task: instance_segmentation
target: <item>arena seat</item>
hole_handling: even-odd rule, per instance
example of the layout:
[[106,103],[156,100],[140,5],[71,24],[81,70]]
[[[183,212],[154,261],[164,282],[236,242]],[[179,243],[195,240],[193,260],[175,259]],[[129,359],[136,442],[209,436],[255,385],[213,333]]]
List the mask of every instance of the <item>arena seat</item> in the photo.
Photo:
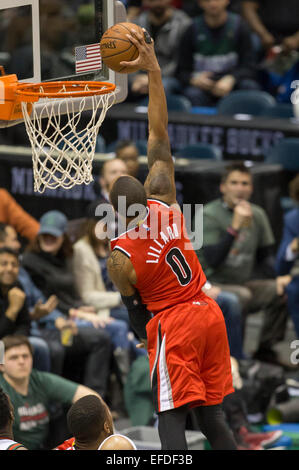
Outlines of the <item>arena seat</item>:
[[181,147],[175,154],[175,157],[183,157],[193,159],[213,159],[218,161],[222,159],[222,153],[219,147],[211,144],[201,143],[192,144]]
[[[172,94],[166,96],[167,101],[167,105],[168,111],[176,111],[191,112],[191,110],[192,106],[190,101],[185,97],[181,95],[172,95]],[[145,98],[138,102],[138,106],[148,106],[148,97]]]
[[218,114],[227,115],[243,114],[247,114],[255,116],[262,116],[266,109],[275,106],[276,102],[273,96],[268,93],[264,91],[256,90],[237,90],[232,92],[227,96],[221,99],[217,106]]
[[261,116],[270,117],[268,118],[287,119],[294,118],[294,112],[293,105],[290,103],[277,103],[273,106],[267,107],[262,112]]
[[299,138],[290,137],[281,139],[274,147],[270,147],[266,155],[265,162],[273,164],[280,164],[286,170],[295,172],[299,171]]

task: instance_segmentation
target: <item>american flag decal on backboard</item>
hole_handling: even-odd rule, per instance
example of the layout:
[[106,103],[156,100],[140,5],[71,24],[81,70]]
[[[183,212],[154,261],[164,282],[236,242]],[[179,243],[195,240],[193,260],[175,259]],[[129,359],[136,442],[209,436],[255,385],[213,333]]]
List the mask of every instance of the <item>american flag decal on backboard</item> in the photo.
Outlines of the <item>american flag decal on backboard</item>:
[[101,55],[100,48],[100,43],[92,44],[91,45],[81,46],[75,48],[75,55],[76,73],[88,72],[88,71],[101,69],[102,67]]

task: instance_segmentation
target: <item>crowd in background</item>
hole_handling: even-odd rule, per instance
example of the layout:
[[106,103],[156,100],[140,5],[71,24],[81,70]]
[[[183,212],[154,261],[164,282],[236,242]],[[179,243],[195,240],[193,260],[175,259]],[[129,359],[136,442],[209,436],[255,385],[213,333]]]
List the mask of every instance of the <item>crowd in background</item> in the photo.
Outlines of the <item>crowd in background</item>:
[[[155,50],[161,65],[165,88],[167,93],[181,94],[191,101],[192,106],[215,106],[220,99],[237,89],[250,90],[264,90],[275,96],[278,101],[288,102],[292,91],[291,83],[299,77],[298,57],[299,41],[298,3],[294,0],[289,0],[284,4],[267,0],[192,0],[186,1],[154,0],[132,1],[123,2],[127,5],[130,20],[147,29],[155,40]],[[130,92],[129,99],[135,101],[147,94],[147,78],[145,74],[139,73],[130,77]]]

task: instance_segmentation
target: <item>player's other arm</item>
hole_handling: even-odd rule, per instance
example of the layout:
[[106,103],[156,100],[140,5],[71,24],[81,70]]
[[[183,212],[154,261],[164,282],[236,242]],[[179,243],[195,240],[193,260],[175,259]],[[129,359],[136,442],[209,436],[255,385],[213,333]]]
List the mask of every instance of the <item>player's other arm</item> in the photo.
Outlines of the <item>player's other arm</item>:
[[118,250],[113,250],[107,262],[107,267],[110,278],[121,294],[122,299],[128,310],[130,322],[132,327],[142,342],[146,345],[146,324],[151,319],[151,315],[147,310],[145,305],[143,305],[138,292],[133,285],[137,282],[135,270],[129,258]]
[[154,44],[147,33],[142,34],[132,29],[131,34],[127,36],[131,41],[139,49],[139,56],[134,62],[122,62],[121,64],[133,69],[137,66],[142,70],[147,70],[149,81],[149,93],[148,116],[149,133],[148,144],[148,161],[149,173],[144,185],[147,193],[147,197],[155,197],[171,205],[176,202],[176,191],[174,175],[174,164],[172,159],[168,134],[168,119],[167,104],[162,79],[160,67],[154,51]]

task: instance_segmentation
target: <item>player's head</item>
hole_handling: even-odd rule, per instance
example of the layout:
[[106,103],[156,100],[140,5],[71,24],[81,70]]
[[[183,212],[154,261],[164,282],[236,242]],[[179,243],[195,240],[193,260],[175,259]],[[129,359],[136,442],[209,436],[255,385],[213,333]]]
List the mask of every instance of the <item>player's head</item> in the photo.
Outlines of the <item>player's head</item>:
[[242,200],[248,201],[252,194],[253,189],[252,178],[250,171],[243,163],[235,163],[228,166],[225,171],[222,177],[220,187],[220,191],[222,192],[224,201],[226,202],[228,206],[232,208]]
[[10,248],[17,252],[19,251],[21,247],[16,230],[10,225],[4,223],[0,223],[0,248],[4,247],[5,246]]
[[0,365],[0,371],[3,372],[4,376],[8,377],[9,381],[18,382],[22,381],[26,379],[30,376],[32,370],[33,356],[33,352],[32,347],[27,337],[20,335],[10,335],[2,338],[4,345],[4,364]]
[[141,218],[145,215],[147,203],[147,196],[144,187],[136,178],[129,176],[120,176],[114,183],[110,192],[110,201],[114,209],[119,215],[122,218],[129,222],[137,217]]
[[131,176],[137,177],[138,172],[139,168],[139,161],[138,163],[139,152],[137,147],[133,141],[127,140],[122,140],[124,141],[119,141],[115,149],[116,157],[122,160],[126,164],[128,173]]
[[198,3],[200,7],[204,12],[206,14],[212,17],[216,18],[224,12],[227,8],[230,2],[230,0],[198,0]]
[[0,250],[0,282],[1,286],[6,287],[12,286],[17,280],[19,273],[19,254],[10,248],[3,246]]
[[100,184],[103,190],[109,194],[113,184],[116,179],[120,176],[128,174],[128,170],[125,162],[119,158],[114,158],[105,162],[102,167],[99,179]]
[[78,400],[72,405],[67,414],[67,420],[68,428],[75,438],[77,447],[87,447],[90,449],[97,450],[101,442],[113,433],[113,421],[108,407],[100,398],[95,395],[87,395]]
[[9,397],[0,386],[0,435],[4,435],[6,430],[8,432],[12,429],[12,425],[14,420],[14,412],[12,404]]
[[113,434],[105,439],[101,444],[99,448],[99,450],[108,450],[106,451],[115,450],[137,450],[137,449],[133,441],[127,437],[119,434]]

